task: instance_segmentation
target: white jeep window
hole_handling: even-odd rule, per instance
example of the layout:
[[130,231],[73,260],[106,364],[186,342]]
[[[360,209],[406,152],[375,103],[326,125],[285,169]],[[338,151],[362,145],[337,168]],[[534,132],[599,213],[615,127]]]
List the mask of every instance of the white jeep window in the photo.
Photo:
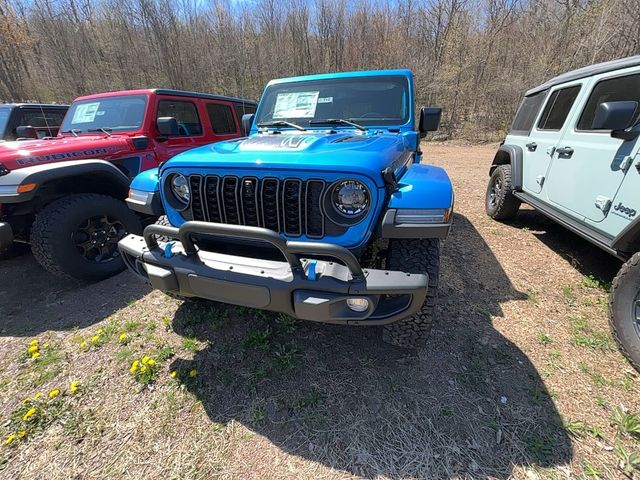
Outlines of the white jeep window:
[[560,130],[562,127],[580,90],[581,85],[579,85],[557,90],[552,93],[549,98],[538,123],[537,128],[541,130]]
[[545,90],[524,98],[520,105],[508,134],[528,136],[533,124],[548,91],[549,90]]
[[[593,130],[593,123],[597,109],[600,104],[605,102],[624,101],[634,101],[640,106],[640,74],[635,74],[603,80],[597,83],[592,92],[584,108],[577,126],[577,130]],[[640,109],[636,108],[636,121]]]

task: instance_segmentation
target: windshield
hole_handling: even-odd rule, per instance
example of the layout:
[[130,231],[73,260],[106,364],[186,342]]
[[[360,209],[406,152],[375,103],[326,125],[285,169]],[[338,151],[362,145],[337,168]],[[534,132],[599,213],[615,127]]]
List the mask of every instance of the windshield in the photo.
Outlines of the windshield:
[[[363,77],[327,79],[274,84],[268,87],[263,95],[257,115],[256,124],[288,121],[304,127],[312,126],[320,120],[339,119],[347,120],[363,126],[398,126],[409,122],[409,86],[406,76],[373,76]],[[350,126],[346,125],[332,125],[337,126]]]
[[5,131],[11,112],[11,108],[5,107],[0,107],[0,139],[2,139],[4,135]]
[[68,132],[73,130],[77,133],[95,132],[104,129],[110,132],[135,131],[141,127],[148,98],[144,95],[126,95],[124,96],[114,96],[74,102],[71,106],[63,121],[60,132]]

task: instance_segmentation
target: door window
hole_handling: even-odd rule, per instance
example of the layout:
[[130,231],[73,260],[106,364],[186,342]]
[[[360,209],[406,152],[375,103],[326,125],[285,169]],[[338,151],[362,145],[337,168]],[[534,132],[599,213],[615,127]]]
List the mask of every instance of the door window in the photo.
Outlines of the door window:
[[178,124],[179,132],[179,136],[195,136],[202,135],[202,128],[195,104],[191,102],[187,101],[161,100],[158,104],[158,110],[157,117],[171,117],[175,118]]
[[579,85],[557,90],[551,93],[538,123],[537,128],[540,130],[560,130],[564,124],[567,117],[581,88],[580,84]]
[[240,123],[242,120],[242,118],[244,114],[254,114],[256,111],[256,106],[252,104],[245,104],[235,103],[234,106],[238,120]]
[[207,103],[206,106],[208,116],[214,132],[221,135],[228,134],[233,134],[237,132],[235,122],[233,116],[233,112],[229,106],[224,104],[211,103]]
[[[594,130],[592,126],[598,106],[602,103],[606,102],[621,101],[634,101],[640,105],[640,74],[634,74],[600,81],[594,88],[587,102],[579,120],[577,130]],[[638,107],[636,107],[636,118],[637,120]]]
[[524,98],[517,112],[511,127],[509,134],[514,135],[521,135],[528,136],[533,124],[548,91],[546,90]]

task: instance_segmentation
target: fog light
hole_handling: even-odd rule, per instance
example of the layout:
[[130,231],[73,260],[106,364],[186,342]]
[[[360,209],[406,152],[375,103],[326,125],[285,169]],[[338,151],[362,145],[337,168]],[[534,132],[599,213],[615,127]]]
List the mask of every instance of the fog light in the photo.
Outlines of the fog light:
[[348,307],[353,311],[361,313],[366,311],[369,307],[369,300],[366,298],[349,298],[346,302]]

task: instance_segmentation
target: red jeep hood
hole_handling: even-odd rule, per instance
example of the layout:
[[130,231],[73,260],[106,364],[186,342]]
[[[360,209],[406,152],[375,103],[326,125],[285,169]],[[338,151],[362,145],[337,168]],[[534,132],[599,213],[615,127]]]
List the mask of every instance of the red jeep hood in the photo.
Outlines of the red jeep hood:
[[129,137],[123,136],[88,135],[76,137],[58,137],[46,140],[30,140],[7,142],[0,143],[0,163],[9,170],[13,170],[29,166],[49,163],[59,161],[64,161],[94,158],[107,159],[114,157],[119,157],[134,149]]

